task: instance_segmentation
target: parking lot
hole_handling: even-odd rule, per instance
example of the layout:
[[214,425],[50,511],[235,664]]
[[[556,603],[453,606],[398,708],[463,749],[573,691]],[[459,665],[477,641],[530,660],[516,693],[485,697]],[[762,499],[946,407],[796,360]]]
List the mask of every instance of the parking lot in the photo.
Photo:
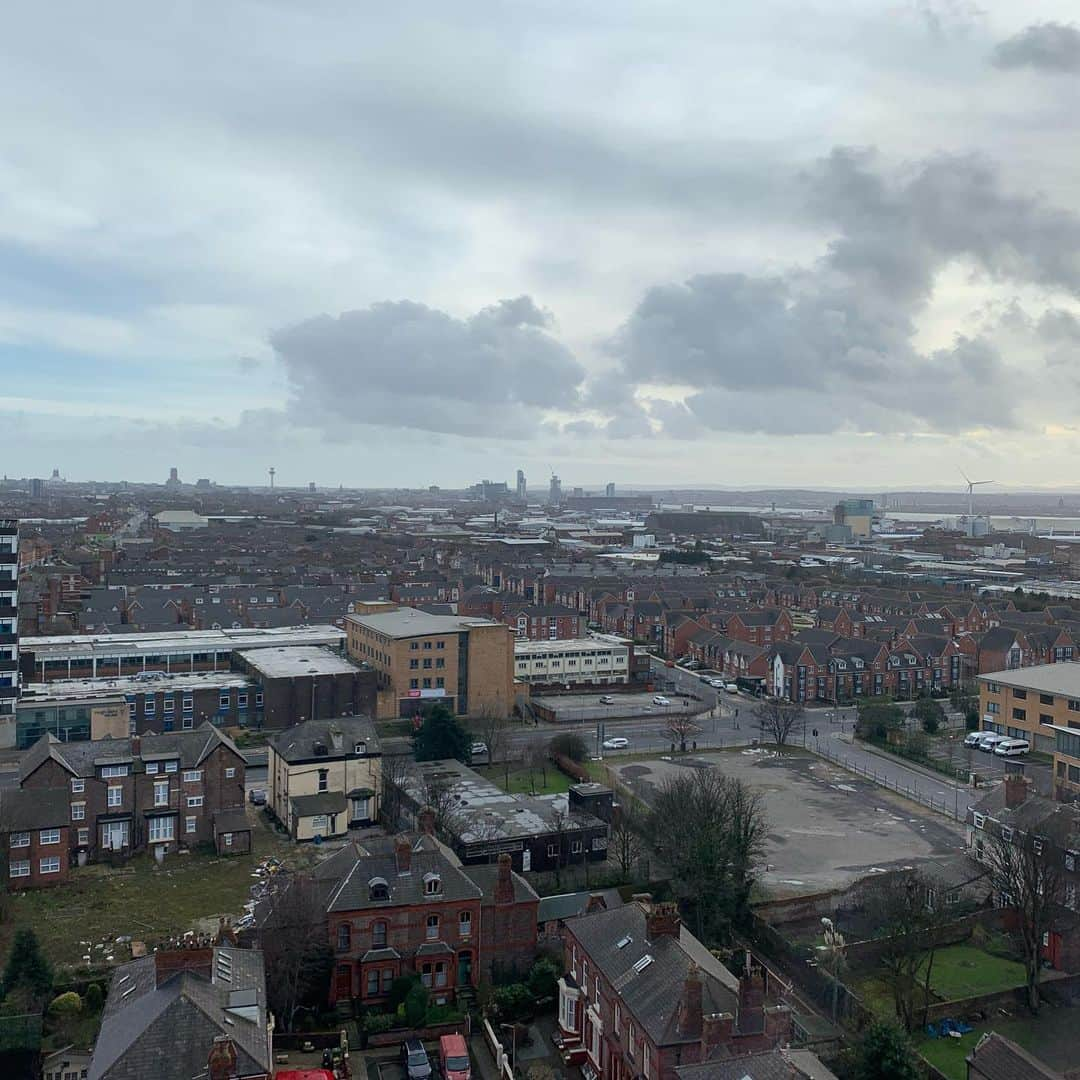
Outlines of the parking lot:
[[669,701],[669,705],[658,705],[654,703],[655,692],[613,692],[609,695],[613,700],[613,704],[601,704],[600,699],[604,695],[598,692],[585,695],[540,696],[533,699],[533,704],[551,711],[556,722],[572,722],[628,718],[646,716],[662,720],[665,715],[701,712],[706,706],[701,700],[673,694],[663,694]]
[[800,753],[778,757],[770,752],[747,749],[668,760],[644,761],[615,765],[618,775],[646,801],[665,778],[690,768],[716,767],[763,793],[769,828],[762,884],[775,896],[794,895],[841,887],[869,873],[901,866],[926,864],[930,870],[934,861],[955,856],[962,851],[962,827],[829,763]]

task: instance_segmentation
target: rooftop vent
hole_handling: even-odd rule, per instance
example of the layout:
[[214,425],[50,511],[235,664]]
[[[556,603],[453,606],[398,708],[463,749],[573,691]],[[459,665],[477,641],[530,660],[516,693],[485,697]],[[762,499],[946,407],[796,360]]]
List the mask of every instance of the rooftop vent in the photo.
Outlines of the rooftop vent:
[[618,949],[623,949],[632,942],[632,937],[629,935],[627,935],[622,938],[615,944]]
[[634,963],[633,970],[637,973],[641,973],[654,962],[654,957],[650,954],[646,954]]

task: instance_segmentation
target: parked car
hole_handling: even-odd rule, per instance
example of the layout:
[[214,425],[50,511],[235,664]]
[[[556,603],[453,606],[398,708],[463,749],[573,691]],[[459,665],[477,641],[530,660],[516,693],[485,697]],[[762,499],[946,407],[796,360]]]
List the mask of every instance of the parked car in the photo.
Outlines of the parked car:
[[622,749],[629,746],[629,740],[624,737],[613,737],[604,740],[602,744],[604,749]]
[[604,695],[599,698],[599,703],[603,705],[612,705],[616,702],[612,695]]
[[482,741],[478,741],[471,744],[470,755],[474,757],[481,755],[488,755],[488,748],[486,743]]
[[401,1056],[408,1080],[427,1080],[432,1074],[431,1064],[422,1042],[419,1038],[409,1038],[402,1043]]
[[701,665],[700,661],[692,659],[685,662],[684,667],[691,670],[694,670],[700,667]]
[[652,703],[659,706],[669,706],[671,703],[669,699],[663,695],[657,695],[652,698]]
[[471,1069],[468,1049],[463,1036],[458,1032],[441,1036],[439,1044],[439,1058],[442,1075],[445,1080],[471,1080]]
[[1023,756],[1028,753],[1030,749],[1030,745],[1028,741],[1024,739],[1014,738],[1004,738],[998,742],[993,751],[996,756],[1011,757]]
[[249,792],[249,800],[253,805],[262,806],[266,804],[267,800],[266,790],[262,789],[254,788]]
[[737,683],[727,683],[724,687],[725,691],[731,694],[737,694],[739,690]]
[[963,745],[970,748],[977,747],[983,738],[984,732],[971,732],[964,738]]
[[984,732],[977,747],[982,751],[989,752],[993,752],[997,744],[1002,741],[1005,737],[993,732]]

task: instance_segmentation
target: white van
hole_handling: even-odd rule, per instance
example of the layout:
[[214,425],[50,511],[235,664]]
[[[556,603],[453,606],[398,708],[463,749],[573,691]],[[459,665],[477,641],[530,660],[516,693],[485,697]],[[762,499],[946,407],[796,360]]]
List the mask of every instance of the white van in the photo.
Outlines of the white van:
[[1003,741],[1005,737],[991,731],[989,732],[984,732],[981,740],[978,745],[979,750],[992,753],[999,742]]
[[994,754],[998,756],[1005,756],[1009,757],[1026,755],[1029,751],[1030,747],[1028,740],[1013,738],[1006,738],[999,741],[994,748]]

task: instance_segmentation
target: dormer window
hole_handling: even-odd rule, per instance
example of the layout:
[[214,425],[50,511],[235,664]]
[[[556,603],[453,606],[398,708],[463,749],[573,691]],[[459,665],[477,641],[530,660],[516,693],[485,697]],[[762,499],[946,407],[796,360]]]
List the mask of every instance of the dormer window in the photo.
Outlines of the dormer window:
[[370,880],[368,884],[369,890],[369,900],[374,901],[384,901],[390,899],[389,886],[385,878],[375,877]]
[[362,742],[357,742],[354,746],[354,750],[355,754],[360,755],[364,755],[366,752],[366,743]]
[[431,873],[424,875],[424,889],[425,895],[430,896],[438,895],[441,891],[441,879],[438,874]]

